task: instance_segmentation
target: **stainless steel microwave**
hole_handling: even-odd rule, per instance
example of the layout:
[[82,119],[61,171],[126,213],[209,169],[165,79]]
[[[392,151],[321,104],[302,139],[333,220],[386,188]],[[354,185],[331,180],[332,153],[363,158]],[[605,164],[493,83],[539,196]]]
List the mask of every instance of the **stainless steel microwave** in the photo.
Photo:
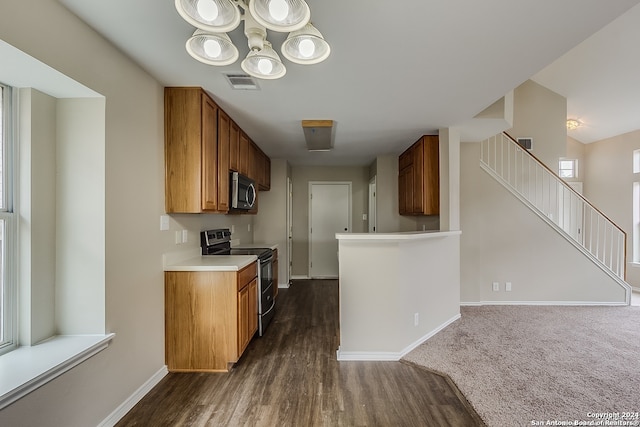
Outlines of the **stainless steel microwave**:
[[231,208],[234,209],[245,210],[249,210],[253,207],[256,200],[256,195],[255,184],[253,180],[236,172],[231,172],[230,187]]

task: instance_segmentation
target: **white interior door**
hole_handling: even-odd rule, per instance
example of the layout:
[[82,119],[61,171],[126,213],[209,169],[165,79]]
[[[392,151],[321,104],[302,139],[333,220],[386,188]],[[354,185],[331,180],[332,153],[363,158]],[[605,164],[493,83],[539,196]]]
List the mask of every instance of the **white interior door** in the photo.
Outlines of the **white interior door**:
[[351,182],[309,182],[309,276],[313,278],[337,278],[339,273],[338,266],[338,244],[335,233],[351,232]]

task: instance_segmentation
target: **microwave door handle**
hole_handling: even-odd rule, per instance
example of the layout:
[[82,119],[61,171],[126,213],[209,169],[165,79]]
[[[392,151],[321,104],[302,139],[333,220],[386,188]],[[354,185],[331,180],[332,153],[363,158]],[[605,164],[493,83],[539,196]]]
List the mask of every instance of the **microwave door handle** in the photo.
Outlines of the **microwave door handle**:
[[256,198],[255,189],[253,183],[252,183],[247,186],[246,194],[249,207],[253,207]]

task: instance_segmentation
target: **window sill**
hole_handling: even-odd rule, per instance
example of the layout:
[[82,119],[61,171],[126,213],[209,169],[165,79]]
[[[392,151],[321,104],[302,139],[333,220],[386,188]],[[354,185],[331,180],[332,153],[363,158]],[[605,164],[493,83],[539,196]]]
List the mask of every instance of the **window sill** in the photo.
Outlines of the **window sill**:
[[55,336],[45,341],[35,345],[22,347],[0,356],[0,410],[11,404],[36,389],[93,356],[107,347],[115,335],[111,333],[106,335]]

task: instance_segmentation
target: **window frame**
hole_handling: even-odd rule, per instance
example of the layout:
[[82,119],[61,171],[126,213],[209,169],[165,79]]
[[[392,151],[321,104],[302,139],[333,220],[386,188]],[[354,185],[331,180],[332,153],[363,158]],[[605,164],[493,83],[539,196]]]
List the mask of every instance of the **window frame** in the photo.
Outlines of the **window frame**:
[[[578,179],[578,160],[569,158],[560,158],[558,165],[558,175],[563,179]],[[570,169],[562,168],[563,162],[570,162],[572,166]],[[568,171],[572,171],[570,176],[563,176],[563,171]]]
[[15,182],[17,181],[15,155],[16,145],[17,91],[10,86],[0,83],[2,108],[0,115],[2,122],[0,141],[2,151],[1,156],[2,179],[0,215],[0,220],[4,221],[4,227],[0,251],[0,274],[2,274],[0,286],[0,302],[2,306],[0,322],[0,356],[16,348],[18,343],[17,326],[17,284],[16,275],[17,231],[15,201]]

